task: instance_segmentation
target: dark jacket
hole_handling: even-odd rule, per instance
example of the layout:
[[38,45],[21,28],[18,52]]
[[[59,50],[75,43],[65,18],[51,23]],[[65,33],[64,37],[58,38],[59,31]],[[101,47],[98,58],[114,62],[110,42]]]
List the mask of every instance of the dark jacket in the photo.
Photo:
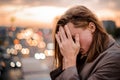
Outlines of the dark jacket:
[[114,41],[116,40],[110,39],[110,41],[107,49],[98,56],[94,61],[90,63],[86,63],[82,68],[81,71],[77,71],[79,70],[75,67],[77,66],[70,67],[66,69],[63,72],[61,67],[51,72],[50,75],[52,80],[120,80],[120,45],[119,45]]

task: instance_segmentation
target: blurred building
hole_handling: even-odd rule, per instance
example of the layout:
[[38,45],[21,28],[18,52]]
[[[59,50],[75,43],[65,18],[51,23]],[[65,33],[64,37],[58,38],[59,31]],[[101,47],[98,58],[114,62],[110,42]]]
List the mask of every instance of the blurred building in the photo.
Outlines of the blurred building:
[[120,44],[120,28],[116,26],[115,22],[111,20],[104,20],[103,23],[103,25],[107,32],[114,37],[116,41]]
[[110,20],[103,20],[105,21],[101,21],[103,22],[103,26],[105,27],[106,31],[114,37],[115,35],[116,25],[114,21]]

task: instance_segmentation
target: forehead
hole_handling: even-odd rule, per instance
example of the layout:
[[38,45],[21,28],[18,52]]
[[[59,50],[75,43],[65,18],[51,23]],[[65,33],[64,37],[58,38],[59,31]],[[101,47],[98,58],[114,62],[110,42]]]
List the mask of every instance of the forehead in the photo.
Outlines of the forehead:
[[80,32],[80,28],[76,28],[74,24],[70,22],[68,23],[67,24],[72,36],[76,35],[75,34]]

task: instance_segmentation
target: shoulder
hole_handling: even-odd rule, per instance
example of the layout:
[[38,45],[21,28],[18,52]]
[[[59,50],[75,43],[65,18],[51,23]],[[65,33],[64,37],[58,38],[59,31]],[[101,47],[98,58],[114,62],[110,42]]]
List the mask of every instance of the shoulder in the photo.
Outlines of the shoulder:
[[95,80],[97,79],[104,80],[102,79],[107,80],[120,80],[120,60],[119,62],[120,58],[120,47],[116,45],[112,46],[112,47],[107,49],[106,51],[99,55],[99,57],[96,62],[95,66],[90,76],[89,77],[90,80],[96,79]]
[[112,59],[116,59],[120,58],[120,45],[115,43],[115,44],[106,50],[106,56],[104,57]]
[[[115,44],[109,48],[104,52],[101,54],[104,54],[104,57],[103,55],[100,61],[100,67],[105,66],[109,66],[120,67],[120,60],[119,62],[120,56],[120,45],[116,44]],[[119,67],[119,69],[120,69],[120,68]]]

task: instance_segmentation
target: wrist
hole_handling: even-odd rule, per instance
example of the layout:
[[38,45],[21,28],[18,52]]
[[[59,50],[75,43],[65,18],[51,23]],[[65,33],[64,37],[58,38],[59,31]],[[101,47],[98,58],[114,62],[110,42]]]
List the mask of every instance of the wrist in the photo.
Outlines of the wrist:
[[69,59],[65,58],[63,60],[63,66],[64,68],[62,69],[66,69],[73,66],[76,66],[76,58]]

